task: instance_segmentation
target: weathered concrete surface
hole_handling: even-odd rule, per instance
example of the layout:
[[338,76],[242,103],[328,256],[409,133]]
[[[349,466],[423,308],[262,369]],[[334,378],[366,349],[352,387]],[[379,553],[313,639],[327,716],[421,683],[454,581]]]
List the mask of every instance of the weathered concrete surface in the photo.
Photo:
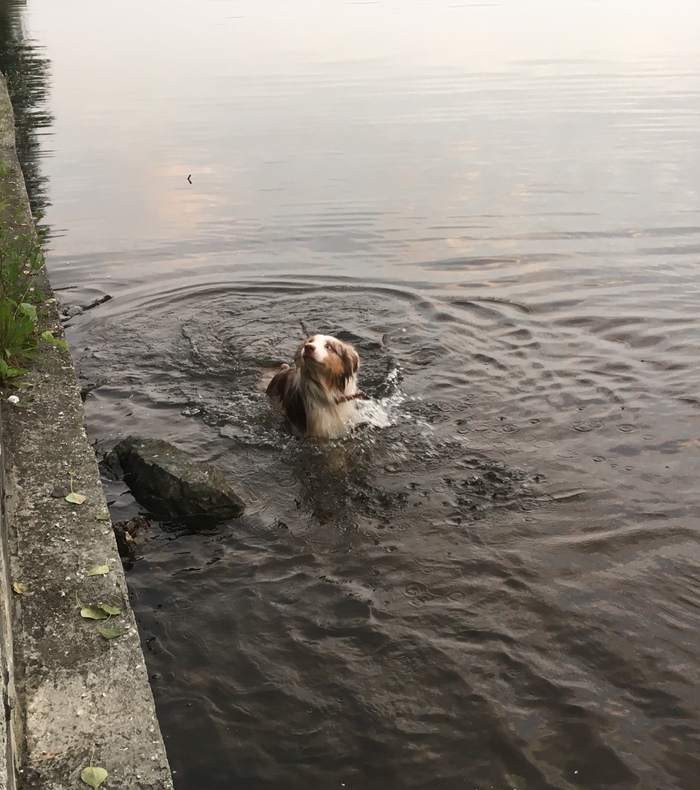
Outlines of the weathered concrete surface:
[[[0,692],[3,714],[0,724],[0,790],[14,790],[15,747],[12,727],[10,726],[11,712],[17,702],[14,687],[13,648],[10,605],[11,585],[6,525],[2,506],[0,507]],[[0,422],[0,503],[4,498],[4,460],[2,456],[2,426]]]
[[124,473],[124,479],[137,501],[156,515],[168,517],[226,519],[242,516],[246,506],[226,480],[222,471],[212,465],[194,461],[181,450],[165,440],[129,436],[118,444],[107,457],[117,460]]
[[[12,725],[16,708],[16,697],[14,685],[13,645],[11,615],[11,594],[10,557],[8,543],[8,527],[4,506],[5,497],[4,454],[3,449],[2,424],[0,420],[0,696],[2,700],[2,716],[0,722],[0,790],[14,790],[16,764],[15,729]],[[15,144],[14,121],[3,78],[0,74],[0,221],[6,221],[14,205],[24,200],[24,183],[18,171],[14,149]]]
[[[83,409],[70,356],[64,349],[44,345],[24,380],[32,387],[17,394],[26,400],[20,405],[9,404],[6,391],[1,394],[0,419],[3,430],[3,463],[6,487],[3,502],[4,527],[8,541],[11,580],[27,585],[24,593],[2,591],[5,601],[11,596],[16,698],[12,726],[18,748],[17,785],[20,790],[54,790],[85,787],[79,776],[94,751],[93,765],[105,768],[109,774],[103,788],[167,790],[172,783],[138,635],[110,522],[105,519],[107,509],[93,452],[85,434]],[[28,224],[30,220],[26,192],[7,125],[11,112],[4,82],[0,76],[0,163],[11,166],[11,182],[0,183],[1,197],[20,201]],[[122,637],[107,640],[97,630],[105,624],[80,617],[80,604],[110,603],[123,611],[108,623],[127,632]],[[48,304],[42,319],[46,328],[63,337],[55,302]],[[51,494],[72,482],[75,490],[87,497],[81,506]],[[110,569],[106,575],[88,576],[88,569],[105,563]],[[40,285],[45,295],[51,295],[48,280]]]

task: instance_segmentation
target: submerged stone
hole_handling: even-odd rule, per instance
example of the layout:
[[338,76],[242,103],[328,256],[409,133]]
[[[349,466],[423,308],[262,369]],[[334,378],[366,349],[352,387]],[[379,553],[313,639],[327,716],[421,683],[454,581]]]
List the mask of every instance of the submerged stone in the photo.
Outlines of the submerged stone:
[[143,516],[137,516],[130,519],[114,522],[112,525],[120,557],[124,560],[131,562],[135,559],[135,551],[136,535],[143,529],[148,529],[149,523]]
[[124,479],[136,500],[155,515],[178,518],[203,517],[221,520],[242,516],[246,505],[226,480],[222,471],[212,465],[193,460],[183,451],[165,440],[129,436],[118,444],[107,457],[106,461],[112,464],[116,458],[124,473]]

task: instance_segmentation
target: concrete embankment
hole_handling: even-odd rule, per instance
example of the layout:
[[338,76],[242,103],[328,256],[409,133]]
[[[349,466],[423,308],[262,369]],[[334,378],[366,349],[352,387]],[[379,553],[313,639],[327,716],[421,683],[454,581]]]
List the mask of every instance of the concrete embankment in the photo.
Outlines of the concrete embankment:
[[[0,391],[2,501],[0,555],[0,685],[5,715],[0,725],[0,790],[54,790],[87,787],[80,778],[82,770],[91,764],[108,771],[103,788],[168,790],[172,782],[137,630],[93,452],[85,433],[83,408],[70,355],[65,349],[44,344],[23,380],[27,389]],[[0,74],[0,204],[5,203],[5,219],[33,229],[25,185],[15,152],[12,111],[4,80]],[[39,285],[47,301],[42,311],[42,327],[63,338],[58,312],[47,277]],[[81,609],[101,605],[114,612],[106,622],[81,617]],[[86,497],[82,505],[69,502],[64,495],[72,489]],[[7,400],[12,393],[21,397],[18,405]]]

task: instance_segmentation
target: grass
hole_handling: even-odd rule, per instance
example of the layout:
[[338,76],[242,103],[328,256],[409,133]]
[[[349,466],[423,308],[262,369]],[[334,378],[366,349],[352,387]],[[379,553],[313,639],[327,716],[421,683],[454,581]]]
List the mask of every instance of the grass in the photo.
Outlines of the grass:
[[[50,331],[40,332],[40,311],[43,298],[38,286],[39,278],[44,266],[44,258],[39,238],[33,225],[27,227],[27,220],[11,200],[1,200],[0,205],[0,385],[26,373],[26,365],[31,359],[42,341],[66,347],[64,341],[54,338]],[[11,169],[0,165],[0,189],[11,183]]]

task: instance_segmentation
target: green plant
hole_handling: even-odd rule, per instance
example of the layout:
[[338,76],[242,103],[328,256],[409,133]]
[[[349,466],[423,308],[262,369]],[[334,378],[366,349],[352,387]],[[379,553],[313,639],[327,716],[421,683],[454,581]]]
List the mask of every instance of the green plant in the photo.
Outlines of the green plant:
[[32,358],[41,340],[51,343],[65,346],[64,342],[53,337],[52,333],[47,331],[40,333],[37,306],[43,298],[37,284],[38,278],[43,266],[43,255],[38,239],[34,234],[23,231],[13,231],[12,227],[19,224],[11,220],[6,222],[7,213],[0,220],[0,384],[26,373],[25,363]]
[[20,366],[32,356],[37,344],[35,325],[30,316],[19,310],[19,305],[13,300],[0,294],[0,379],[4,381],[23,374],[27,370]]

